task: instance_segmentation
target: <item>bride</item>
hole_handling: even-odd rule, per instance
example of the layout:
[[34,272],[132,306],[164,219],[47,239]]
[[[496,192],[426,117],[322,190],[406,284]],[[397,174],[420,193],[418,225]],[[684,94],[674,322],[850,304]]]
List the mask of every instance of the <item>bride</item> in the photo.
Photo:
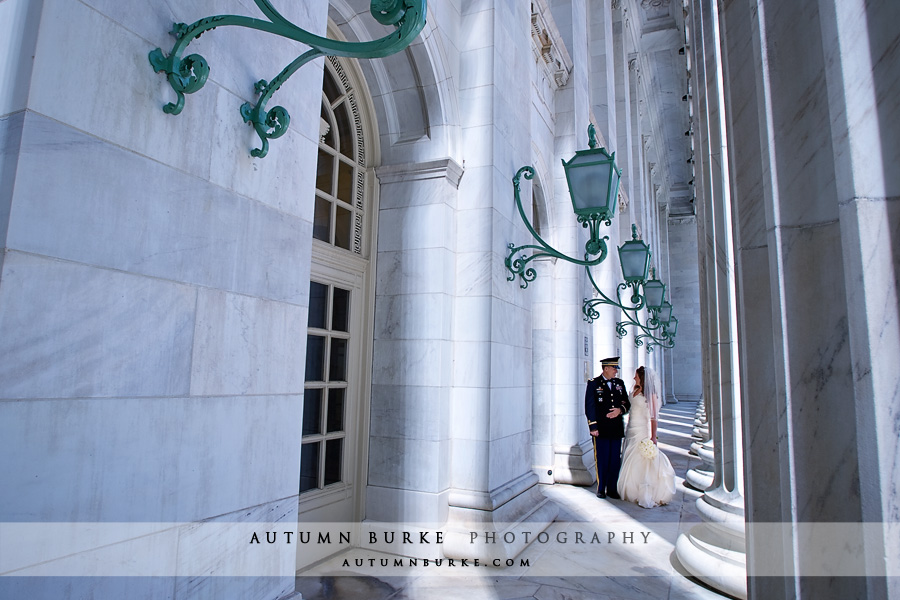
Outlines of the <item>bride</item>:
[[617,486],[618,491],[623,500],[634,501],[646,509],[666,504],[673,498],[675,491],[675,473],[668,458],[657,447],[657,419],[662,400],[662,391],[657,373],[642,366],[637,369],[631,401],[631,409],[627,427],[624,456]]

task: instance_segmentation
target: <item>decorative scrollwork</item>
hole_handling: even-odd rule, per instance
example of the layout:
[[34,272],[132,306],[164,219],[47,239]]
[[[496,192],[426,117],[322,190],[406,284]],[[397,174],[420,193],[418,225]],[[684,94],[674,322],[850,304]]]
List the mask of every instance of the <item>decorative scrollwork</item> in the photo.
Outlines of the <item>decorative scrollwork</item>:
[[149,58],[155,72],[167,71],[167,78],[177,96],[176,102],[167,103],[163,108],[164,113],[176,115],[180,114],[184,106],[185,94],[193,93],[201,89],[208,79],[210,69],[206,60],[200,54],[192,54],[180,59],[175,63],[167,59],[159,48],[150,53]]
[[370,5],[370,12],[377,21],[383,25],[393,25],[397,23],[404,17],[407,8],[405,0],[373,0]]
[[[617,287],[616,301],[603,293],[593,276],[592,270],[587,266],[586,271],[589,280],[599,298],[584,298],[582,308],[585,322],[591,323],[600,316],[597,307],[601,305],[608,305],[620,309],[624,319],[615,324],[616,335],[620,340],[627,335],[627,326],[635,329],[635,346],[640,347],[645,345],[646,340],[647,350],[652,351],[653,346],[660,346],[666,348],[674,348],[674,334],[667,330],[666,325],[658,320],[655,312],[651,311],[645,323],[641,323],[639,313],[645,306],[645,299],[639,292],[636,284],[619,283]],[[621,294],[632,286],[631,305],[623,303]]]
[[595,308],[595,304],[591,303],[591,300],[587,299],[584,299],[582,309],[584,315],[584,320],[591,323],[600,316],[599,312]]
[[[608,237],[599,238],[598,224],[592,224],[591,237],[586,245],[586,252],[584,260],[574,259],[555,249],[542,239],[532,225],[527,216],[522,205],[520,193],[520,181],[522,177],[528,180],[534,179],[535,171],[532,166],[523,166],[516,173],[512,180],[514,188],[514,197],[518,211],[526,227],[537,243],[517,246],[511,243],[506,247],[510,250],[505,260],[506,267],[510,272],[507,279],[512,282],[517,275],[523,278],[522,288],[526,288],[528,282],[533,281],[536,275],[533,269],[525,269],[526,264],[535,259],[543,257],[559,258],[581,266],[591,266],[599,264],[606,258],[608,251],[605,241]],[[518,254],[527,249],[536,251],[529,256],[524,255],[514,258]],[[583,226],[589,227],[586,221]],[[530,279],[524,276],[531,274]],[[597,258],[588,258],[595,255]]]
[[202,18],[190,25],[175,23],[171,32],[176,41],[172,50],[167,57],[159,47],[149,53],[149,60],[155,72],[164,72],[177,97],[176,101],[166,104],[163,109],[166,113],[176,115],[183,110],[186,94],[194,93],[203,87],[209,75],[209,66],[202,56],[195,54],[180,58],[186,47],[205,32],[221,26],[239,26],[271,33],[303,43],[311,48],[291,63],[268,84],[262,79],[255,87],[256,92],[262,94],[254,107],[246,103],[240,109],[243,120],[253,126],[262,141],[262,147],[252,151],[251,155],[262,158],[268,153],[268,140],[280,137],[287,129],[290,119],[288,111],[280,106],[266,112],[266,105],[272,94],[304,64],[322,55],[371,59],[388,56],[406,48],[425,26],[426,0],[370,0],[370,12],[380,24],[396,26],[397,30],[379,39],[367,42],[344,42],[315,35],[296,26],[280,14],[268,0],[253,0],[266,19],[262,19],[233,15],[219,15]]
[[[536,277],[536,272],[532,267],[526,268],[527,262],[534,257],[521,257],[513,259],[515,253],[511,252],[505,259],[506,268],[511,272],[507,277],[507,281],[514,281],[517,275],[522,279],[520,287],[524,289],[527,288],[529,282],[533,281]],[[507,245],[510,250],[515,250],[515,245],[511,243]]]

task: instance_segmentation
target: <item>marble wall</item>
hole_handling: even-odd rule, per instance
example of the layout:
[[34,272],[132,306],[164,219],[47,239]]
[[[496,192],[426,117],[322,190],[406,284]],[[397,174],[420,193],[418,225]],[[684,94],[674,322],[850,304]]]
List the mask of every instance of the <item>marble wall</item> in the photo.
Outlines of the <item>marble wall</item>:
[[[258,141],[239,116],[240,103],[254,99],[253,81],[271,77],[298,54],[298,44],[278,38],[263,45],[248,31],[222,27],[189,46],[210,61],[211,75],[205,87],[187,98],[183,114],[170,117],[160,109],[175,96],[164,77],[153,72],[146,55],[157,46],[171,49],[170,25],[222,12],[217,2],[172,7],[164,3],[124,4],[102,0],[81,2],[9,0],[0,4],[0,26],[16,33],[3,38],[2,80],[16,83],[0,91],[0,217],[3,247],[0,280],[0,423],[5,484],[0,492],[2,522],[116,522],[181,523],[237,520],[290,523],[296,521],[300,433],[317,122],[298,118],[262,161],[248,154]],[[119,582],[88,578],[3,578],[4,597],[55,597],[63,587],[73,594],[103,596],[119,588]],[[320,101],[321,63],[306,66],[278,94],[277,101],[297,114]],[[278,576],[229,582],[229,593],[244,589],[244,598],[279,598],[293,592],[293,552],[290,548]],[[216,596],[226,579],[192,577],[164,583],[174,598]],[[312,2],[289,8],[287,16],[311,31],[323,31],[326,2]],[[160,597],[157,585],[147,579],[129,582],[127,597]],[[239,549],[223,551],[209,574],[242,557]],[[189,539],[185,528],[166,542],[173,558]]]
[[[221,2],[121,4],[110,0],[1,0],[0,10],[0,80],[14,82],[0,90],[0,453],[6,484],[0,491],[2,521],[129,522],[296,521],[316,150],[321,92],[322,62],[303,67],[275,96],[294,116],[287,134],[273,142],[265,160],[248,155],[259,140],[238,114],[240,104],[254,99],[253,82],[273,75],[300,52],[296,43],[239,28],[220,27],[190,45],[211,64],[211,77],[175,117],[160,110],[175,94],[146,59],[152,48],[171,49],[170,25],[233,10]],[[598,272],[605,290],[621,278],[615,248],[638,222],[662,254],[675,248],[688,271],[690,241],[664,230],[645,159],[637,70],[629,69],[633,38],[610,1],[550,0],[537,2],[560,57],[569,57],[566,83],[548,77],[533,49],[530,2],[467,0],[431,3],[424,33],[403,54],[360,65],[372,102],[360,99],[381,143],[368,149],[378,179],[370,420],[363,513],[367,520],[540,529],[555,519],[556,509],[539,491],[538,481],[592,484],[592,451],[583,410],[584,378],[597,374],[599,359],[622,352],[613,309],[591,326],[582,321],[582,300],[590,294],[582,267],[544,260],[528,290],[506,279],[507,244],[530,241],[513,202],[511,177],[524,164],[536,166],[548,242],[574,257],[584,252],[585,230],[575,221],[560,160],[587,146],[587,124],[593,120],[606,147],[617,150],[630,207],[608,230],[610,258]],[[376,37],[367,2],[315,0],[278,8],[303,28],[324,35],[327,22],[350,40]],[[293,592],[293,548],[275,575],[235,583],[225,578],[186,578],[172,583],[174,597],[217,597],[240,586],[241,598],[277,599]],[[12,597],[53,597],[55,582],[91,596],[160,597],[158,581],[3,579]],[[176,552],[192,531],[155,532]],[[240,553],[227,549],[208,568],[214,572]],[[655,358],[632,350],[628,369]],[[690,279],[670,264],[669,278]]]
[[686,400],[690,401],[699,399],[702,392],[701,383],[702,379],[700,327],[701,313],[700,305],[699,274],[697,267],[698,247],[696,218],[681,218],[669,217],[665,226],[668,233],[669,282],[667,288],[667,295],[674,306],[679,320],[675,347],[668,351],[668,372],[667,391],[680,401]]

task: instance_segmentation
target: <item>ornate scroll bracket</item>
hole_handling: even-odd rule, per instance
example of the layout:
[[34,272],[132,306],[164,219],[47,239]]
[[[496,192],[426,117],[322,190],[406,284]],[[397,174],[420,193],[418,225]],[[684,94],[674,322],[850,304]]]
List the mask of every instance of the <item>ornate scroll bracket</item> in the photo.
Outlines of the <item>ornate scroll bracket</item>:
[[[585,228],[589,228],[591,236],[586,245],[586,251],[584,260],[573,259],[553,248],[539,236],[526,216],[520,197],[520,181],[523,176],[529,180],[533,179],[535,172],[532,166],[524,166],[519,169],[513,178],[514,192],[515,201],[520,215],[527,228],[538,244],[519,245],[508,244],[509,252],[505,260],[505,265],[509,273],[507,277],[507,281],[514,281],[517,275],[521,280],[520,288],[527,288],[528,284],[536,278],[536,273],[534,269],[528,266],[529,262],[537,258],[544,257],[561,258],[569,262],[587,267],[601,263],[605,259],[608,252],[606,242],[609,236],[599,237],[599,225],[601,220],[597,214],[586,217],[579,216],[578,220]],[[525,250],[537,250],[533,254],[516,256]],[[590,260],[588,256],[598,256]]]
[[[609,297],[602,291],[594,278],[590,267],[585,267],[587,275],[597,297],[583,299],[582,311],[586,322],[591,323],[601,315],[596,308],[602,305],[612,306],[621,310],[626,320],[617,322],[615,326],[617,338],[622,339],[627,335],[627,327],[633,327],[635,335],[634,346],[639,347],[646,345],[648,352],[652,352],[654,347],[673,348],[675,333],[664,323],[658,320],[656,312],[650,309],[646,322],[642,323],[638,313],[647,306],[644,296],[640,294],[639,283],[619,283],[616,292],[616,301]],[[622,292],[632,287],[630,305],[626,305],[622,300]]]
[[320,56],[338,56],[368,59],[385,57],[405,49],[425,27],[426,0],[370,0],[370,13],[380,24],[396,26],[395,31],[379,39],[367,42],[343,42],[315,35],[291,23],[274,8],[269,0],[253,0],[266,19],[261,19],[235,15],[221,15],[206,17],[191,24],[175,23],[171,32],[176,40],[171,52],[166,56],[159,47],[149,53],[149,60],[155,72],[165,72],[169,83],[176,94],[176,101],[166,104],[162,110],[168,114],[177,115],[183,110],[186,95],[200,90],[208,79],[210,69],[206,60],[198,54],[182,55],[190,43],[205,32],[223,26],[238,26],[263,31],[303,43],[311,48],[296,58],[271,81],[261,80],[255,84],[255,92],[260,95],[255,105],[246,103],[239,108],[243,120],[254,127],[261,140],[261,147],[251,151],[252,156],[265,157],[268,151],[268,140],[278,138],[286,132],[290,122],[290,115],[284,107],[277,106],[267,111],[266,106],[272,95],[303,65]]

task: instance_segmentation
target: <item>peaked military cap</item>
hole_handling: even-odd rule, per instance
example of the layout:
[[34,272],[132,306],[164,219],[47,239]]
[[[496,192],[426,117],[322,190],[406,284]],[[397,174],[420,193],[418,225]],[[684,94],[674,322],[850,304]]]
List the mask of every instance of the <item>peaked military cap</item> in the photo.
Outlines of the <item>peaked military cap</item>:
[[601,367],[605,367],[609,366],[614,367],[617,369],[619,368],[619,361],[620,357],[616,356],[617,357],[606,358],[601,361]]

